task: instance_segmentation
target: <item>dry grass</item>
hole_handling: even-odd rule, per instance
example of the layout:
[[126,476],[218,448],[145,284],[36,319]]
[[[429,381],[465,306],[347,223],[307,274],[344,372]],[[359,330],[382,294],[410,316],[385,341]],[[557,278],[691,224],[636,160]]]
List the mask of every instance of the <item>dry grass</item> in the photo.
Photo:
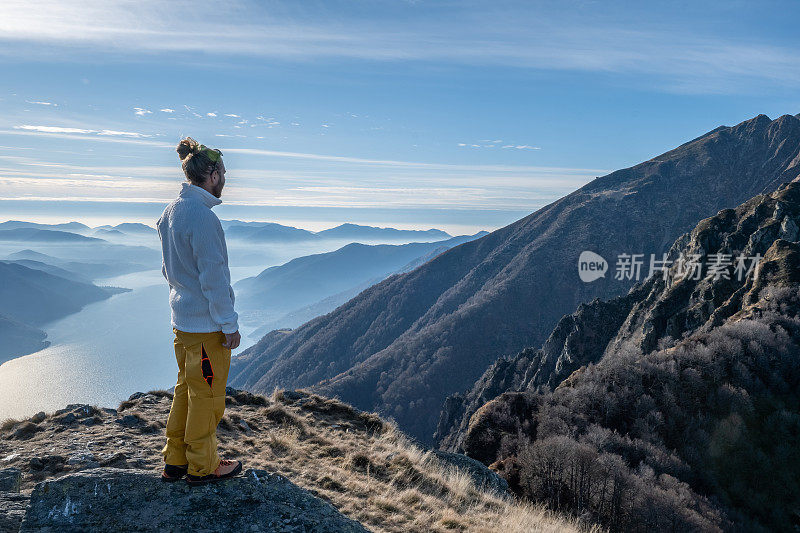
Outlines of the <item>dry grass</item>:
[[516,532],[579,530],[577,523],[554,515],[540,508],[519,502],[513,497],[480,490],[468,475],[441,462],[430,453],[416,446],[392,424],[371,413],[362,413],[338,401],[313,395],[297,402],[285,397],[283,391],[276,391],[270,399],[272,403],[261,411],[266,420],[265,437],[259,444],[246,447],[250,454],[241,458],[249,464],[277,472],[332,502],[340,511],[375,531],[399,532],[416,531],[446,532],[453,531],[493,531]]
[[12,429],[22,421],[14,418],[5,418],[0,425],[0,431],[4,431]]
[[[219,452],[226,457],[241,459],[246,468],[258,468],[281,474],[296,484],[329,501],[343,513],[376,532],[454,532],[549,532],[582,530],[578,523],[517,500],[509,496],[479,489],[468,475],[441,461],[432,454],[416,446],[395,426],[372,413],[363,413],[341,402],[311,394],[276,391],[269,399],[244,393],[229,396],[224,421],[218,428]],[[121,415],[134,414],[148,423],[139,428],[127,428],[113,422],[117,415],[105,411],[102,423],[83,427],[75,423],[65,428],[45,423],[44,429],[25,440],[8,440],[20,421],[4,424],[0,429],[0,461],[6,453],[13,452],[19,456],[7,462],[10,467],[16,464],[25,472],[30,457],[41,455],[41,446],[47,444],[52,453],[65,455],[86,449],[99,456],[122,452],[130,466],[158,470],[162,464],[163,428],[172,397],[167,391],[154,391],[146,396],[123,402]],[[30,488],[42,476],[28,475],[23,480],[23,488]],[[66,464],[61,472],[79,470],[81,465]],[[70,435],[53,435],[70,431]]]

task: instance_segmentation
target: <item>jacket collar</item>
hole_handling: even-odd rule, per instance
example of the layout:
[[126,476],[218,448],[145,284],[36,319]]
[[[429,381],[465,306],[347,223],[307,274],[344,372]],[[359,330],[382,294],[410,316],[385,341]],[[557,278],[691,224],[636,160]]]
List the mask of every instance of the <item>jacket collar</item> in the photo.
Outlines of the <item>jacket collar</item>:
[[195,198],[203,202],[207,207],[211,208],[222,203],[222,201],[204,189],[188,182],[183,182],[179,197],[186,198]]

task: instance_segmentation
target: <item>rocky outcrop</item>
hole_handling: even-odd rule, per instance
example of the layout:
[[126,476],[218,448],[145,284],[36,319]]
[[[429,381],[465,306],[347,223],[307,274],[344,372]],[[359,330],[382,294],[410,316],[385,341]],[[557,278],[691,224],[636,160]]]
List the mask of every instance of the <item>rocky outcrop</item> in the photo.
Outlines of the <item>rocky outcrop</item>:
[[472,457],[488,465],[494,463],[503,452],[504,441],[507,436],[526,435],[536,435],[536,419],[535,415],[538,409],[537,396],[524,392],[504,392],[503,394],[481,406],[470,419],[470,423],[463,435],[461,443],[462,448],[468,452],[468,456]]
[[107,468],[86,470],[41,483],[33,491],[27,511],[21,525],[20,532],[57,532],[61,533],[91,531],[168,531],[321,532],[366,532],[364,527],[340,514],[333,506],[290,482],[284,477],[261,470],[247,470],[243,476],[212,485],[194,488],[182,483],[164,484],[148,470]]
[[182,481],[165,485],[159,478],[163,465],[164,428],[173,394],[165,390],[134,393],[115,409],[76,404],[48,413],[41,412],[23,420],[9,419],[0,424],[0,532],[18,532],[24,517],[23,531],[354,531],[375,530],[391,532],[452,530],[488,531],[497,526],[510,533],[529,531],[531,524],[544,530],[575,531],[575,526],[554,516],[544,517],[508,495],[506,481],[478,461],[459,454],[421,450],[390,422],[338,401],[301,390],[278,390],[268,398],[228,387],[226,391],[226,411],[217,428],[218,450],[222,457],[242,460],[246,471],[234,479],[203,487],[190,488]]
[[800,248],[796,242],[789,242],[779,238],[770,247],[765,254],[757,276],[748,291],[743,297],[743,305],[755,305],[762,290],[769,285],[778,286],[788,286],[793,284],[800,283]]
[[0,531],[5,532],[17,532],[24,516],[26,507],[29,500],[28,496],[20,493],[20,487],[22,475],[18,468],[5,468],[0,470]]
[[507,492],[509,487],[508,482],[502,477],[479,461],[462,454],[449,452],[438,450],[433,450],[433,455],[439,460],[456,468],[470,477],[477,487],[497,493],[502,494]]
[[0,470],[0,492],[19,492],[20,488],[21,474],[20,470],[16,468],[10,468],[6,469]]
[[16,492],[6,492],[0,491],[0,531],[5,532],[17,532],[23,519],[29,499],[27,495]]
[[[773,194],[757,196],[735,209],[728,209],[700,222],[692,232],[678,240],[669,252],[673,265],[665,276],[657,276],[647,281],[642,288],[646,291],[633,307],[614,338],[605,349],[608,354],[628,347],[646,354],[662,344],[672,342],[699,330],[707,331],[719,325],[746,305],[757,300],[761,289],[767,285],[784,285],[798,278],[791,242],[800,239],[800,182],[784,184]],[[704,268],[701,276],[681,275],[680,258],[695,258]],[[710,273],[713,264],[726,256],[732,264],[718,273]],[[759,258],[757,265],[750,258]]]
[[[526,349],[512,358],[500,360],[490,367],[468,393],[452,396],[444,403],[437,431],[437,438],[442,450],[465,451],[464,439],[477,430],[482,437],[470,436],[473,440],[492,442],[472,448],[470,453],[486,458],[485,448],[498,444],[492,436],[483,434],[486,420],[479,420],[493,410],[487,409],[475,420],[471,420],[482,407],[505,392],[516,391],[535,392],[554,389],[578,369],[601,360],[604,356],[626,350],[647,354],[660,346],[667,346],[696,331],[709,331],[758,302],[760,291],[767,286],[782,286],[800,281],[800,258],[795,241],[800,237],[800,182],[792,182],[767,195],[759,195],[734,209],[727,209],[699,223],[693,231],[677,239],[667,254],[671,266],[664,275],[655,276],[636,286],[626,295],[606,301],[597,300],[580,306],[576,312],[562,319],[540,350]],[[731,264],[717,274],[709,274],[709,265],[722,256],[729,258]],[[688,257],[702,265],[701,275],[687,274]],[[756,265],[752,258],[760,258]]]

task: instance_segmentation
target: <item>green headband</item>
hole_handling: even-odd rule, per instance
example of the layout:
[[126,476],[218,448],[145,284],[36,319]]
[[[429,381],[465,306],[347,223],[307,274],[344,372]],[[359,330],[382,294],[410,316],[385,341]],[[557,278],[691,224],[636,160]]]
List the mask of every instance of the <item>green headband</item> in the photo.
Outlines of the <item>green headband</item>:
[[217,149],[209,148],[202,144],[199,144],[196,151],[194,153],[204,152],[211,161],[216,163],[220,161],[222,156],[222,152]]

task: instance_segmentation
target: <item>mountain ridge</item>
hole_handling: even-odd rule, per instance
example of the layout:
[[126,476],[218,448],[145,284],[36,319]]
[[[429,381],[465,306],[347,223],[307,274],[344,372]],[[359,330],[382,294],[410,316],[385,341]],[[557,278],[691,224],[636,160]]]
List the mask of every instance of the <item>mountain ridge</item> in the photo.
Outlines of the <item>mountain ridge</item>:
[[[693,227],[697,220],[737,205],[778,181],[790,181],[800,173],[800,119],[786,114],[773,122],[761,115],[732,127],[720,128],[643,163],[600,177],[574,192],[524,218],[475,241],[451,249],[413,271],[375,285],[329,315],[308,322],[273,344],[266,338],[244,352],[246,357],[234,363],[234,384],[257,391],[279,386],[312,386],[323,395],[336,396],[361,408],[375,409],[396,418],[403,428],[424,442],[431,442],[445,396],[468,388],[496,358],[542,342],[563,315],[572,312],[582,302],[623,293],[634,283],[606,277],[591,284],[580,283],[574,269],[581,250],[592,250],[607,258],[624,253],[665,253],[677,237]],[[571,269],[576,275],[563,275]]]
[[95,237],[89,237],[76,233],[58,230],[41,229],[30,227],[21,227],[14,229],[8,229],[0,230],[0,241],[27,242],[31,241],[48,242],[59,242],[104,243],[108,241]]
[[287,313],[318,302],[323,299],[368,282],[375,283],[422,256],[426,256],[435,249],[448,248],[474,238],[478,235],[460,236],[441,241],[398,244],[365,244],[354,242],[330,252],[324,252],[298,257],[280,265],[267,268],[255,276],[240,280],[233,286],[237,293],[237,302],[241,314],[251,310],[262,310],[266,306],[260,306],[258,301],[270,302],[269,309]]
[[236,239],[243,239],[267,242],[271,241],[280,242],[300,242],[324,239],[335,240],[360,240],[373,241],[388,240],[392,242],[414,239],[424,239],[428,241],[448,239],[453,237],[446,232],[437,229],[419,230],[405,230],[389,227],[381,227],[344,223],[334,227],[318,231],[312,231],[271,222],[245,222],[237,220],[222,220],[221,222],[228,237]]

